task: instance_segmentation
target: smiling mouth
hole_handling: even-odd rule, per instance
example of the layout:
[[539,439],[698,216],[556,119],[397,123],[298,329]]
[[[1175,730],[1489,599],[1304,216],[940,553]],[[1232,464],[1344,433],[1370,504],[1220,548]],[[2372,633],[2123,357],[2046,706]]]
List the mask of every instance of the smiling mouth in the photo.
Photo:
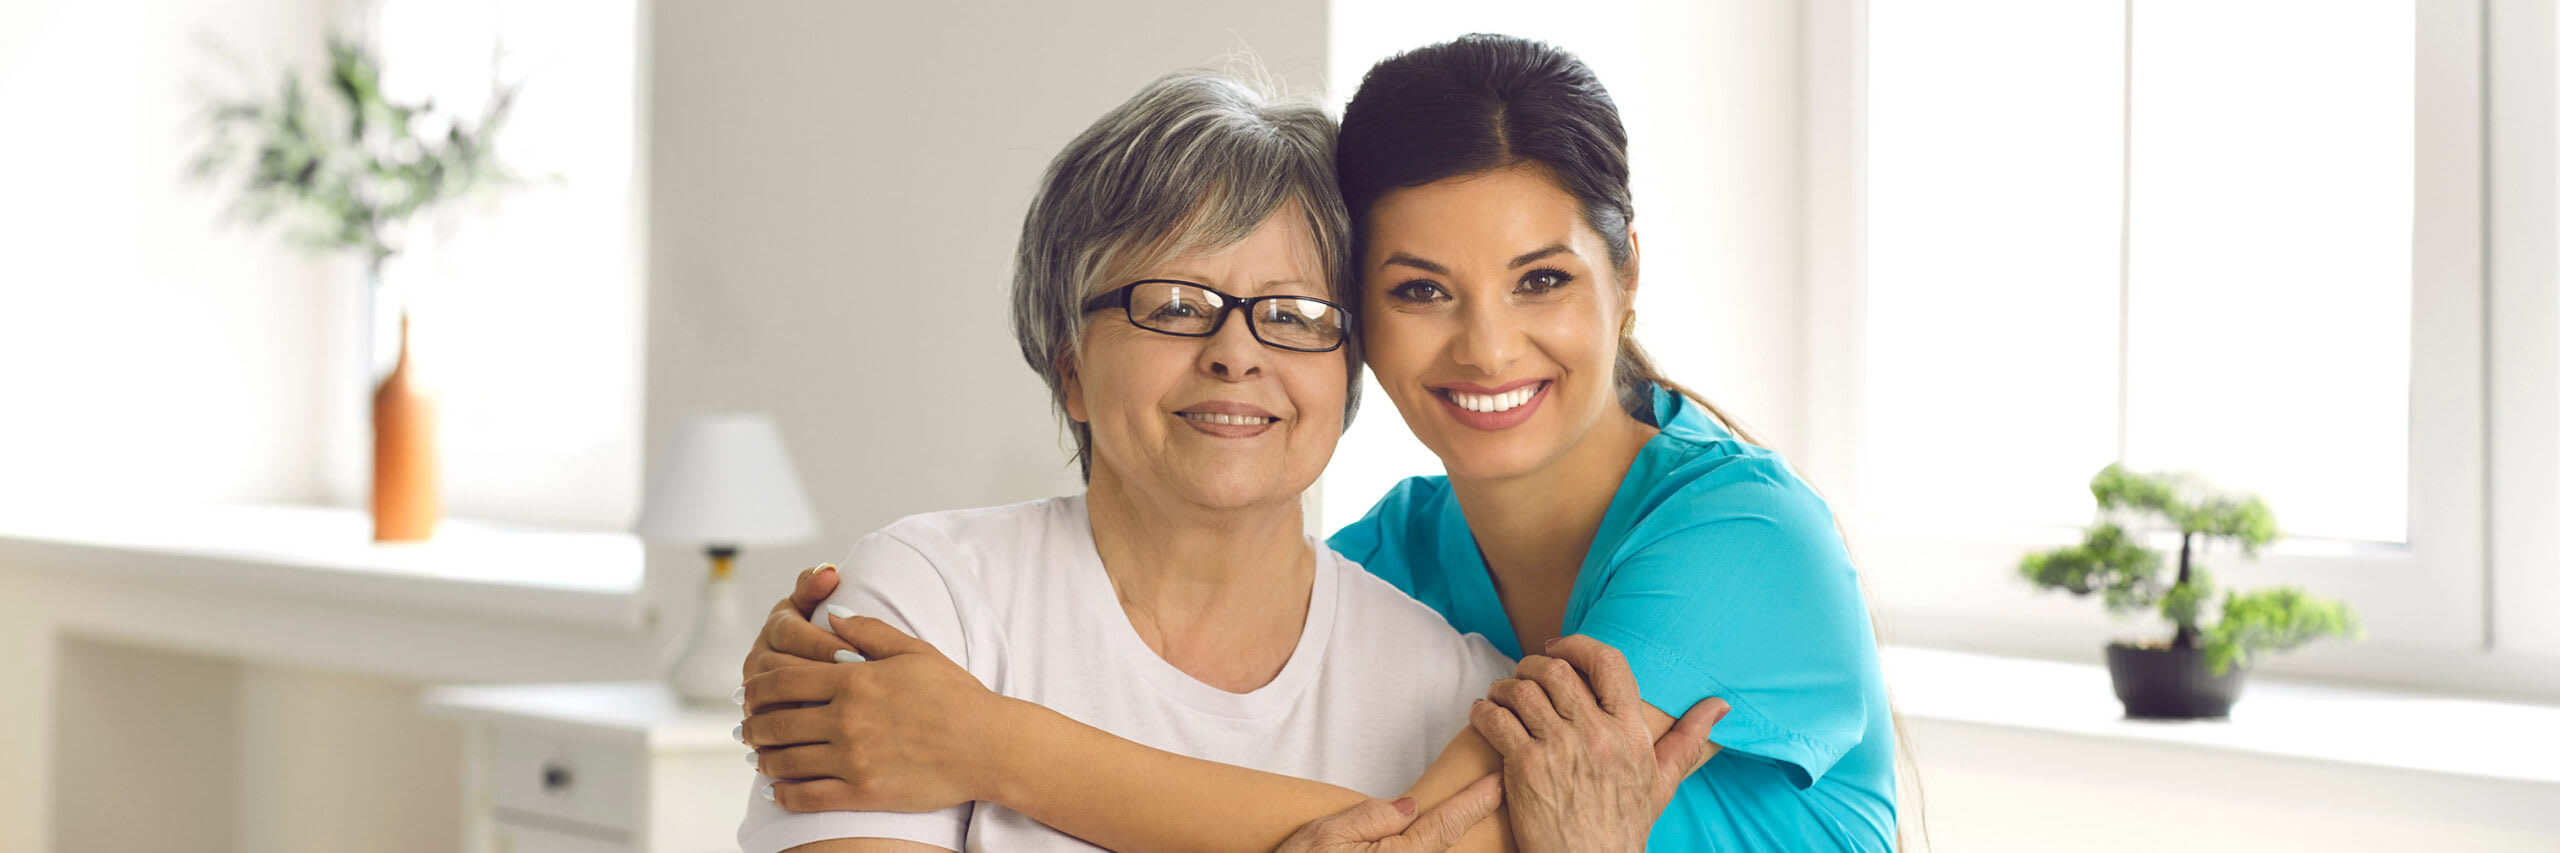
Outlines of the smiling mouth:
[[1280,418],[1243,415],[1178,412],[1177,415],[1187,420],[1204,423],[1234,426],[1256,426],[1276,423]]
[[1526,405],[1552,380],[1547,380],[1519,387],[1505,392],[1490,394],[1479,394],[1444,388],[1431,389],[1433,393],[1463,409],[1481,413],[1500,413]]

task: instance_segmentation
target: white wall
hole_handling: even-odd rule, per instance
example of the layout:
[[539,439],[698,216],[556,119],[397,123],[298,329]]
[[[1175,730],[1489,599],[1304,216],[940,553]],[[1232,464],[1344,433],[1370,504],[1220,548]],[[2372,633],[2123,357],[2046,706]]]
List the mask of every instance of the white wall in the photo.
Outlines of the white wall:
[[422,717],[415,685],[102,641],[74,639],[61,643],[53,763],[54,849],[66,851],[328,851],[332,853],[440,853],[457,849],[459,739],[454,723]]
[[[228,853],[242,849],[237,836],[241,795],[234,781],[243,749],[239,739],[239,665],[222,659],[83,641],[61,643],[52,777],[56,785],[55,848],[74,851],[179,850]],[[149,820],[136,820],[131,803],[153,803]]]
[[420,714],[418,685],[381,679],[275,666],[244,666],[237,690],[240,807],[239,851],[329,851],[333,853],[445,853],[459,848],[461,738],[456,723]]

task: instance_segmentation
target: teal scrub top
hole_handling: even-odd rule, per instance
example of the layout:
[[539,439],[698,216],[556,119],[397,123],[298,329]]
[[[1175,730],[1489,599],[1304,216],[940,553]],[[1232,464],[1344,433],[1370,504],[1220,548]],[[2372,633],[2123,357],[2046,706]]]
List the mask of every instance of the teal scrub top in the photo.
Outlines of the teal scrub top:
[[[1774,451],[1741,442],[1686,398],[1654,388],[1650,419],[1661,431],[1641,449],[1612,500],[1578,575],[1562,621],[1563,634],[1586,634],[1624,653],[1647,701],[1675,718],[1706,697],[1722,697],[1732,708],[1710,735],[1723,750],[1684,782],[1649,837],[1649,850],[1892,850],[1896,834],[1895,733],[1867,608],[1853,566],[1826,504]],[[1477,545],[1443,475],[1403,480],[1364,517],[1332,535],[1330,546],[1434,609],[1461,632],[1481,634],[1516,660],[1522,652]]]

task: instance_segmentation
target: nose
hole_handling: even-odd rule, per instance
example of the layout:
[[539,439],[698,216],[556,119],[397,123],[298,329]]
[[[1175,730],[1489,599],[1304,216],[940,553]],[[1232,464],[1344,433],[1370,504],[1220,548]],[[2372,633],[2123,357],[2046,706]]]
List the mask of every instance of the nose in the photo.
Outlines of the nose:
[[1497,300],[1477,300],[1464,311],[1453,354],[1456,361],[1491,376],[1499,375],[1525,350],[1526,342],[1513,308]]
[[1221,380],[1238,381],[1261,374],[1268,351],[1252,334],[1243,311],[1239,310],[1226,316],[1217,331],[1204,340],[1199,363],[1200,369]]

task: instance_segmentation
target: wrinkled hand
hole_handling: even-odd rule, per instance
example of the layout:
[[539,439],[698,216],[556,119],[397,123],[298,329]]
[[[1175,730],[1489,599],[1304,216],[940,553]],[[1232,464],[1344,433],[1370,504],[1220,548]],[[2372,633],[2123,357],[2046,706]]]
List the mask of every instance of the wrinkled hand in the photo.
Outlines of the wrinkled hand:
[[832,564],[823,564],[803,571],[797,576],[792,593],[774,605],[762,630],[742,665],[742,682],[755,676],[784,666],[830,663],[838,651],[851,651],[851,646],[839,637],[811,621],[812,614],[840,585],[839,573]]
[[1409,796],[1392,802],[1373,798],[1338,813],[1307,823],[1278,847],[1276,853],[1442,853],[1457,843],[1475,824],[1492,814],[1502,801],[1501,777],[1489,774],[1427,812],[1416,814],[1414,801]]
[[1719,749],[1706,738],[1727,707],[1720,699],[1708,699],[1691,708],[1657,743],[1646,722],[1647,705],[1623,656],[1612,647],[1578,634],[1549,644],[1546,655],[1532,655],[1519,662],[1514,677],[1498,681],[1472,711],[1471,724],[1504,758],[1503,774],[1513,837],[1520,851],[1642,851],[1654,823],[1680,784]]
[[773,801],[790,812],[857,810],[925,812],[990,798],[1005,750],[997,745],[1006,728],[1001,718],[1010,703],[932,647],[875,618],[855,616],[831,618],[834,636],[868,661],[775,667],[746,680],[744,698],[749,714],[741,729],[743,739],[758,750],[758,771],[773,779]]

